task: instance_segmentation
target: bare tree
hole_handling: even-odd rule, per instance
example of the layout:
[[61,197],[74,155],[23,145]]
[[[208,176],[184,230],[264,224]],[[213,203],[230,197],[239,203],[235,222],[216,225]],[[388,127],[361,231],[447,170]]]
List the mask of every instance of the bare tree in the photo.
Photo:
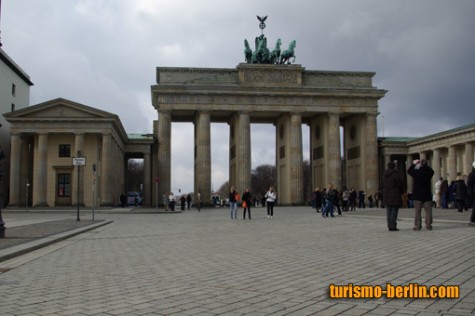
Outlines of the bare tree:
[[[270,186],[277,187],[277,171],[276,167],[272,165],[265,164],[257,167],[252,171],[251,176],[251,192],[258,198],[263,197]],[[306,159],[303,163],[303,171],[304,177],[303,181],[304,189],[304,199],[305,203],[309,202],[311,199],[313,189],[312,186],[312,180],[310,162]],[[215,193],[220,195],[224,199],[228,197],[229,191],[229,181],[226,181]]]
[[257,167],[252,171],[251,176],[251,191],[254,195],[258,196],[264,196],[269,187],[272,186],[276,187],[277,185],[276,180],[277,182],[277,170],[275,166],[266,164],[265,165],[261,165]]
[[128,161],[127,174],[127,187],[128,191],[141,191],[141,186],[143,183],[143,168],[144,166],[143,159],[129,159]]
[[229,181],[226,181],[226,182],[222,184],[220,188],[214,193],[218,195],[223,199],[224,199],[228,198],[229,190]]

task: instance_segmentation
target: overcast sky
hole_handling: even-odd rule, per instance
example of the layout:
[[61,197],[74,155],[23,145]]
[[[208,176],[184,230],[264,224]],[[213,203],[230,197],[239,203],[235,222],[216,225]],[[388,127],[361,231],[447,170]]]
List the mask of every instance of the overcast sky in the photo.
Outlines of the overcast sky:
[[[475,79],[475,0],[295,0],[291,1],[271,0],[199,0],[3,0],[0,24],[2,47],[30,76],[34,84],[31,90],[31,105],[60,97],[117,114],[128,133],[152,133],[152,120],[157,120],[157,114],[151,103],[151,85],[155,84],[156,66],[233,68],[244,61],[243,39],[252,40],[261,33],[256,15],[267,16],[265,34],[271,47],[279,37],[285,48],[292,39],[297,41],[296,62],[309,70],[374,71],[373,85],[389,92],[379,103],[378,136],[423,136],[468,124],[474,123]],[[172,139],[172,187],[188,192],[193,190],[193,128],[191,124],[173,124]],[[228,125],[212,123],[212,188],[217,189],[228,177]],[[275,163],[273,126],[252,125],[252,167]],[[304,127],[304,157],[308,158],[308,128]]]

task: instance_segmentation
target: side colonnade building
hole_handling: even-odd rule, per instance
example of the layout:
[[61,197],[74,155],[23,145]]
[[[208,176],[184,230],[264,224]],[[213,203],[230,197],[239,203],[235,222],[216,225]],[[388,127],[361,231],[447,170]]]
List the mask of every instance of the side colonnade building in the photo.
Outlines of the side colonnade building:
[[457,176],[466,176],[472,171],[472,165],[475,160],[474,150],[475,142],[475,123],[450,130],[418,138],[385,137],[379,138],[380,165],[380,175],[389,161],[396,161],[399,169],[403,173],[406,180],[407,191],[411,193],[413,184],[411,176],[407,176],[405,172],[414,159],[426,159],[430,165],[434,170],[434,175],[432,179],[433,185],[441,178],[448,180],[449,184],[456,179]]

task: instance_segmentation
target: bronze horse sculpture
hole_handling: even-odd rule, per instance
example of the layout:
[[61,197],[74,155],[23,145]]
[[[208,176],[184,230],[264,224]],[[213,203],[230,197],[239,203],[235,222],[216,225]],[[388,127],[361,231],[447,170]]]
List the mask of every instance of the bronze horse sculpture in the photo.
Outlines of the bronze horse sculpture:
[[251,63],[252,57],[252,51],[246,38],[244,41],[245,49],[244,47],[244,51],[245,59],[246,63]]
[[290,42],[288,49],[283,51],[281,55],[280,62],[278,63],[282,64],[286,64],[284,63],[290,64],[290,58],[293,58],[293,61],[291,62],[295,62],[295,55],[294,50],[296,46],[296,41],[294,40]]
[[274,64],[278,64],[280,59],[281,51],[281,39],[279,38],[276,43],[274,50],[271,51],[270,56],[270,63]]

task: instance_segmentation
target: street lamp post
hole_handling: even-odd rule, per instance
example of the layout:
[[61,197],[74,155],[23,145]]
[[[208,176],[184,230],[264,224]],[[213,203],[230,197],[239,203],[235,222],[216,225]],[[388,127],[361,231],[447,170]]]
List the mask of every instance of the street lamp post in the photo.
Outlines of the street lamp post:
[[77,168],[77,203],[77,221],[80,221],[80,204],[79,206],[80,198],[80,166],[78,163]]
[[26,186],[26,210],[28,210],[28,206],[29,192],[30,182],[29,184],[29,180],[27,177]]
[[80,168],[81,166],[85,166],[86,162],[85,157],[81,157],[81,153],[79,150],[77,153],[77,157],[73,157],[73,165],[78,167],[77,168],[77,221],[80,221]]
[[93,177],[92,194],[92,219],[94,222],[95,218],[95,209],[94,211],[95,205],[95,200],[96,182],[96,164],[93,164],[93,169],[92,167],[93,173]]

